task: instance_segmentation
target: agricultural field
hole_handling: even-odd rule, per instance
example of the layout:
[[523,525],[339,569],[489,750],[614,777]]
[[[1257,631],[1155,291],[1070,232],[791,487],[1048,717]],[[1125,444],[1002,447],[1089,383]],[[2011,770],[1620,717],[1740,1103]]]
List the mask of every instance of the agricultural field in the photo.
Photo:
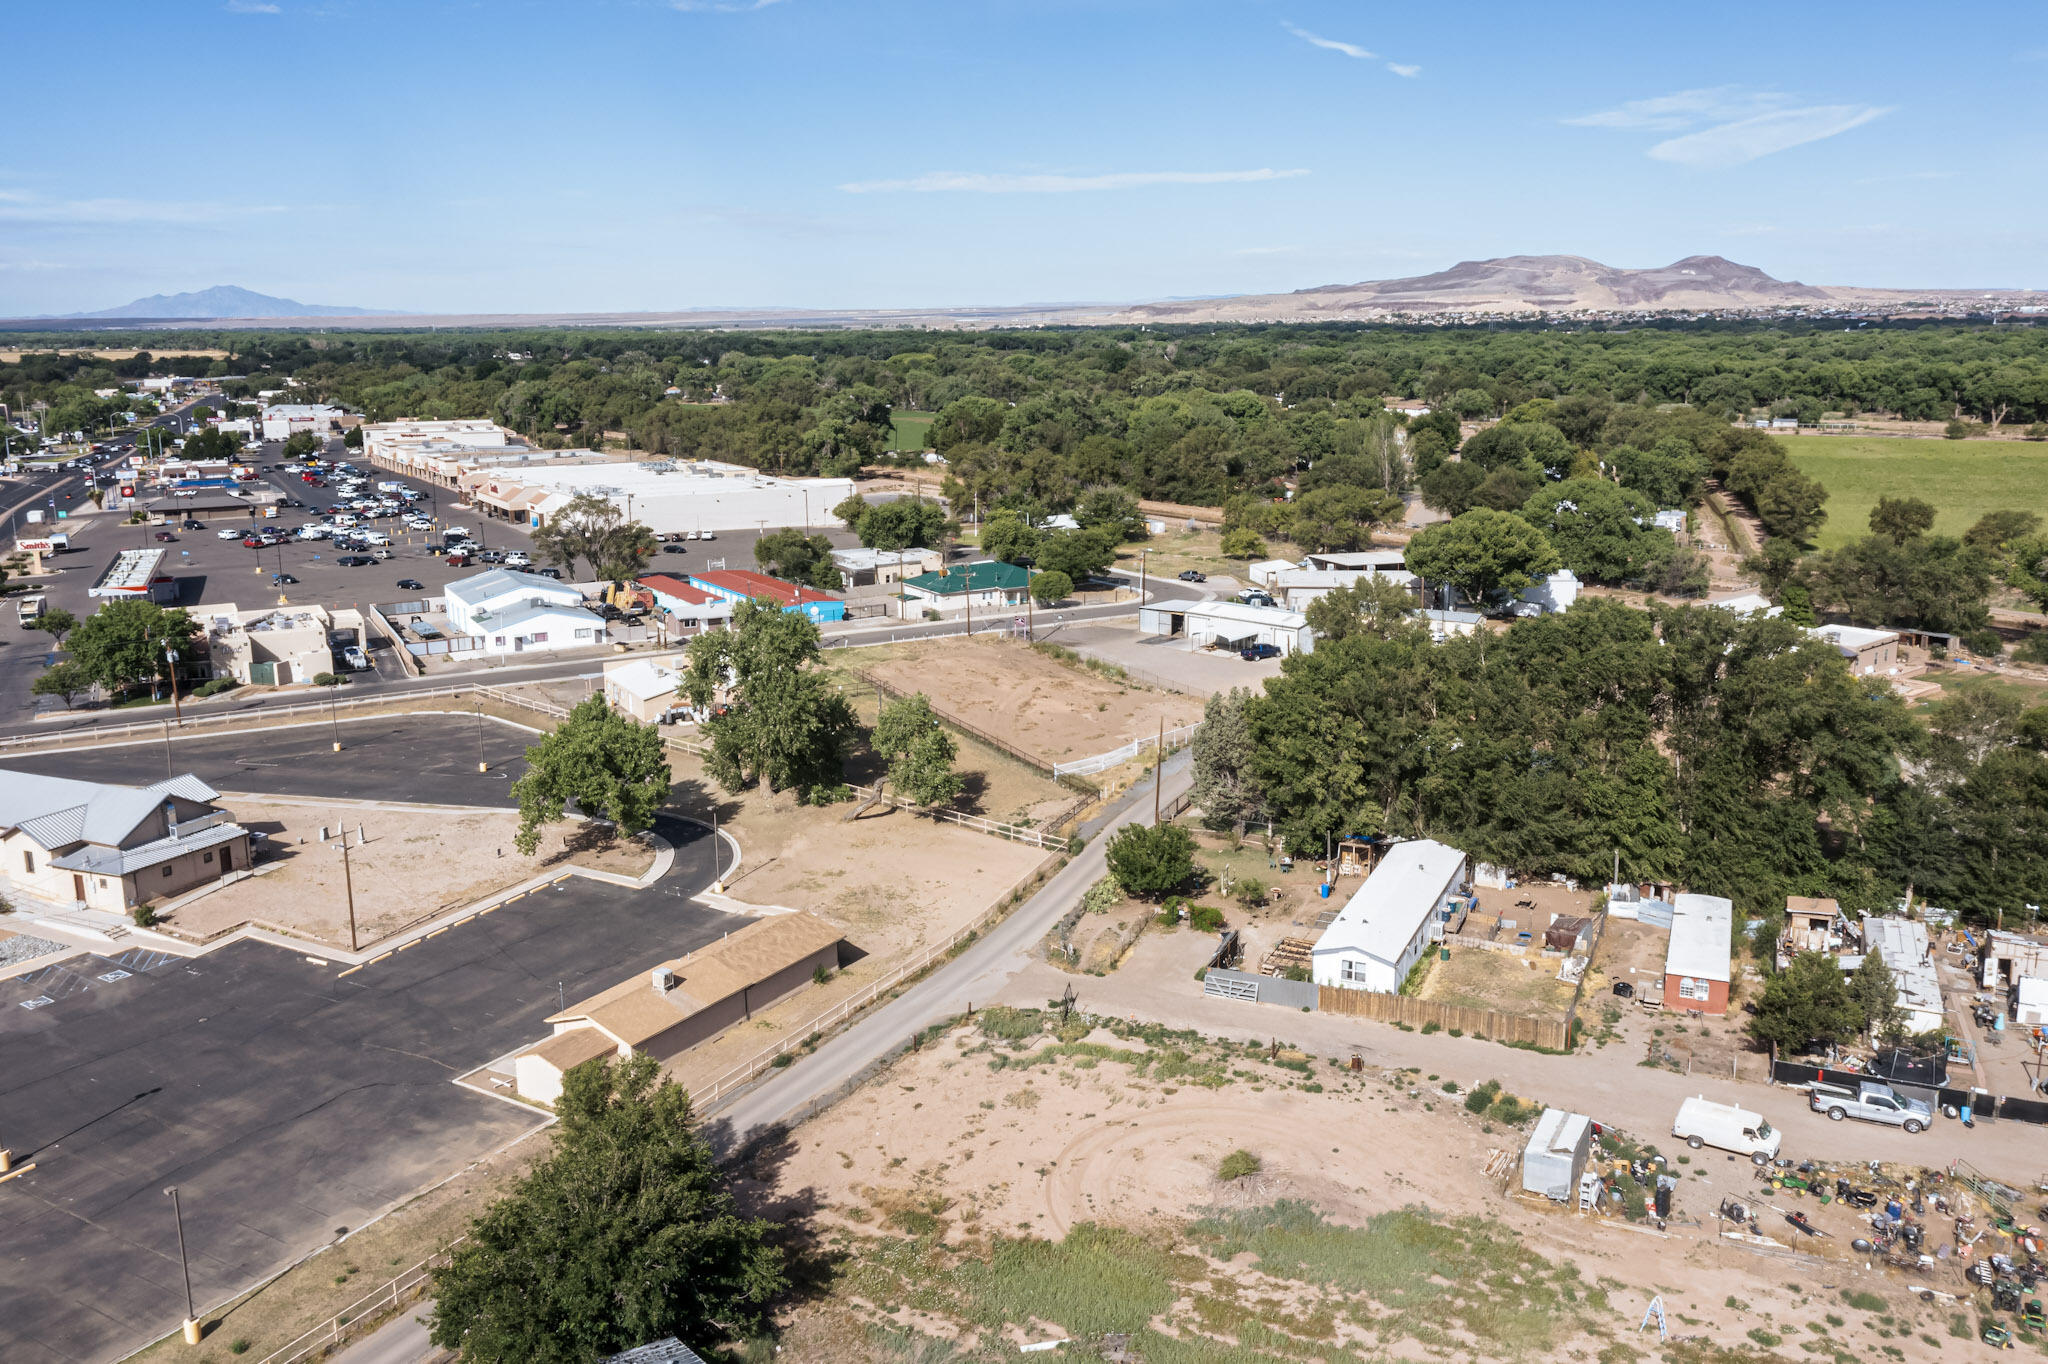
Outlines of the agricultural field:
[[2048,507],[2048,444],[1989,440],[1926,440],[1873,437],[1792,436],[1779,438],[1799,470],[1819,480],[1828,491],[1827,518],[1817,537],[1820,548],[1831,548],[1867,533],[1867,517],[1880,496],[1919,497],[1937,507],[1936,533],[1959,536],[1986,512],[1999,509]]
[[898,451],[923,451],[929,446],[929,432],[935,419],[932,414],[898,412],[892,415],[892,448]]

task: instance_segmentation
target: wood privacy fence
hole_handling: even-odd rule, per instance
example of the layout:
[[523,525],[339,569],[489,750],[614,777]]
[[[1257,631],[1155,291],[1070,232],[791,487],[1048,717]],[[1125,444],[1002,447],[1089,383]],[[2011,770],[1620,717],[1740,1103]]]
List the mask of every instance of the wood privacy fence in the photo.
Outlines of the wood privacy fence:
[[1437,1003],[1400,995],[1326,986],[1318,988],[1319,1011],[1346,1014],[1418,1027],[1429,1023],[1502,1042],[1526,1043],[1556,1051],[1569,1050],[1569,1027],[1564,1020],[1530,1018],[1481,1009]]

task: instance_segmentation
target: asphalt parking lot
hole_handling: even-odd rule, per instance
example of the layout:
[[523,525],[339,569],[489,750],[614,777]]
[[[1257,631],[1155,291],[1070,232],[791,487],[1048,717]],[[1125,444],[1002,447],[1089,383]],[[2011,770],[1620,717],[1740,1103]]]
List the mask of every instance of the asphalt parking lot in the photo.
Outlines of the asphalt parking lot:
[[[535,1111],[453,1085],[452,1079],[546,1032],[541,1020],[559,1006],[710,941],[747,921],[698,906],[689,897],[712,881],[711,836],[701,827],[663,816],[656,830],[678,847],[673,870],[644,891],[574,876],[355,970],[247,941],[189,960],[142,949],[71,961],[0,984],[0,1139],[35,1170],[0,1187],[0,1361],[112,1360],[173,1329],[186,1311],[167,1186],[180,1187],[195,1298],[204,1311],[536,1125]],[[506,804],[509,782],[499,774],[481,796],[467,737],[432,744],[424,719],[343,726],[345,752],[333,755],[325,728],[186,741],[174,750],[179,770],[197,770],[216,785],[278,793]],[[12,765],[68,775],[136,780],[153,774],[160,755],[146,746],[24,756]],[[527,735],[493,724],[484,731],[493,763],[509,774]]]
[[[457,717],[397,715],[307,724],[224,735],[173,737],[167,757],[163,740],[94,748],[8,755],[0,761],[7,768],[90,781],[136,784],[163,779],[165,773],[193,772],[218,789],[296,796],[482,806],[513,806],[510,787],[525,771],[523,753],[536,736],[486,716],[481,726]],[[344,747],[339,754],[331,749],[337,732]],[[490,770],[477,772],[479,752]]]

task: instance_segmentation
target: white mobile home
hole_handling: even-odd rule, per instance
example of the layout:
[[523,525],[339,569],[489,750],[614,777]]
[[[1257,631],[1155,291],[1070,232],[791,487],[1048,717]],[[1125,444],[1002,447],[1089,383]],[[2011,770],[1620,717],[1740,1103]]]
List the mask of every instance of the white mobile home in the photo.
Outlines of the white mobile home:
[[1448,903],[1470,886],[1469,861],[1462,851],[1426,838],[1394,844],[1317,941],[1312,951],[1312,979],[1318,984],[1395,994],[1431,943],[1439,939]]

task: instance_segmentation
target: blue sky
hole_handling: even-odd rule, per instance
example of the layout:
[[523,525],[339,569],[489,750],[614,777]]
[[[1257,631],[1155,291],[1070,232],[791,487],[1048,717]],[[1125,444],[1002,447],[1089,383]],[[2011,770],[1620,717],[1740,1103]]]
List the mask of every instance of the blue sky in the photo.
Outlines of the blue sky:
[[7,145],[0,149],[0,315],[72,311],[224,282],[310,302],[438,311],[632,310],[730,305],[905,306],[1149,298],[1266,291],[1429,272],[1470,257],[1562,251],[1633,267],[1713,252],[1814,284],[2048,286],[2048,11],[2032,1],[1933,9],[1899,4],[1367,4],[1341,0],[71,0],[10,6]]

